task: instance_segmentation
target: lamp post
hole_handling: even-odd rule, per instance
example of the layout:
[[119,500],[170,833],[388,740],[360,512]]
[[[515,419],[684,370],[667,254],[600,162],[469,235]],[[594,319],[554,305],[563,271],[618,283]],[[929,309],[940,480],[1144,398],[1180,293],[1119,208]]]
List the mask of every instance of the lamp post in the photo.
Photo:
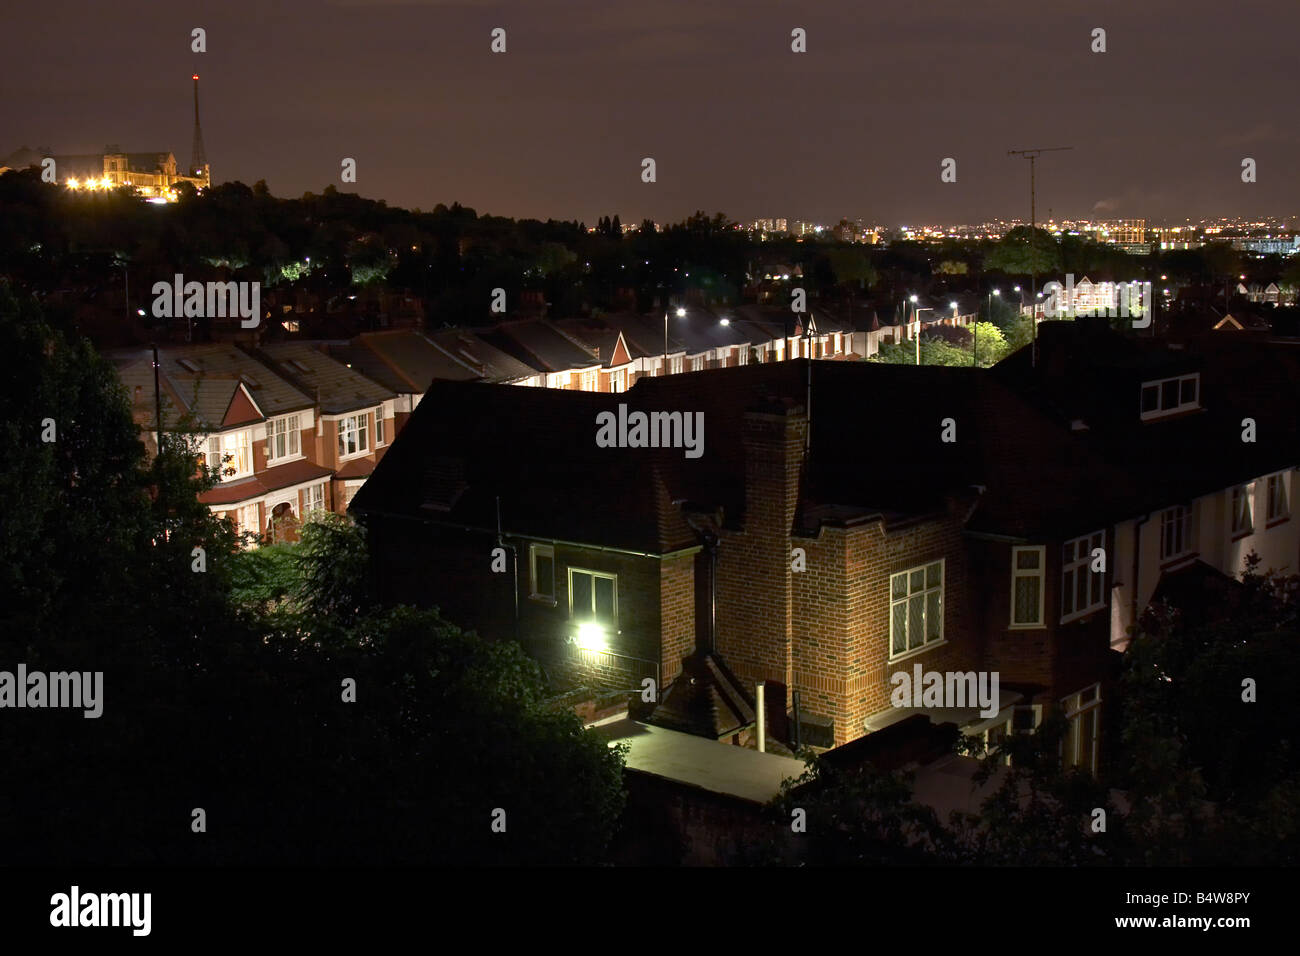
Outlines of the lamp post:
[[1021,288],[1018,284],[1012,288],[1019,296],[1020,312],[1022,315],[1023,311],[1023,293]]
[[920,366],[920,351],[919,347],[921,330],[921,322],[919,318],[919,313],[923,311],[932,311],[933,307],[923,307],[915,309],[915,314],[917,322],[916,343],[916,364]]
[[[978,317],[977,319],[973,334],[973,346],[972,363],[973,367],[977,367],[978,341]],[[1000,290],[994,288],[989,293],[989,299],[988,312],[990,322],[992,322],[992,299],[995,295],[1000,297]]]
[[[920,351],[919,346],[920,328],[918,320],[915,335],[916,365],[920,366]],[[910,295],[909,300],[913,307],[913,319],[916,320],[916,306],[918,299],[918,295]]]

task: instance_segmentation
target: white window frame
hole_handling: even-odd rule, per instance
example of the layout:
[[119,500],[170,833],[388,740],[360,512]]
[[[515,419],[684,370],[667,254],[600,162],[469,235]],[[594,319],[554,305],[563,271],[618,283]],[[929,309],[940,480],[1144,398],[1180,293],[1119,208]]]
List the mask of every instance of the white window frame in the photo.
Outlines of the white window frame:
[[[1177,376],[1143,382],[1139,394],[1139,409],[1141,421],[1147,421],[1200,407],[1200,373],[1190,373]],[[1177,403],[1168,407],[1164,403],[1164,386],[1170,382],[1177,382]],[[1143,410],[1143,396],[1148,388],[1156,388],[1156,408],[1149,410]],[[1182,400],[1183,382],[1190,381],[1194,383],[1194,395],[1188,403]]]
[[[369,453],[369,425],[370,411],[366,411],[339,418],[336,422],[336,442],[338,449],[340,461],[362,456]],[[345,450],[345,436],[354,436],[356,449],[352,451]]]
[[[1043,713],[1043,704],[1017,704],[1012,706],[1005,722],[988,727],[982,734],[986,752],[991,751],[999,742],[993,738],[993,734],[998,731],[1002,732],[1003,736],[1010,736],[1014,734],[1029,734],[1035,732],[1041,726]],[[1018,713],[1027,711],[1033,713],[1033,725],[1029,730],[1015,728],[1015,720]],[[1005,766],[1010,766],[1012,762],[1010,755],[1004,755],[1002,761]]]
[[1287,482],[1286,472],[1280,472],[1275,474],[1267,476],[1265,484],[1266,490],[1266,525],[1282,521],[1290,516]]
[[1254,532],[1254,508],[1252,498],[1252,482],[1232,487],[1229,495],[1230,507],[1230,534],[1234,537],[1249,535]]
[[[888,660],[894,661],[918,654],[945,642],[945,604],[946,558],[940,558],[890,574],[888,585],[889,608],[888,645]],[[922,619],[921,626],[922,642],[917,647],[910,646],[911,621],[910,616],[910,601],[918,596],[922,597]],[[904,634],[906,647],[895,652],[894,630],[895,608],[900,605],[905,609]],[[929,594],[938,592],[938,634],[932,638],[928,636],[930,622],[928,618]],[[925,576],[931,567],[938,567],[938,584],[932,585],[925,584]],[[894,594],[896,581],[901,578],[905,581],[906,593],[896,598]],[[923,575],[921,587],[917,591],[912,590],[911,576],[918,572]]]
[[596,598],[595,579],[604,579],[612,581],[612,608],[613,620],[599,623],[608,624],[611,629],[617,629],[618,623],[618,574],[598,571],[591,569],[571,566],[566,569],[566,575],[568,586],[569,619],[574,620],[579,620],[574,611],[574,593],[573,580],[575,573],[589,576],[593,579],[591,591],[592,599],[591,619],[595,619],[595,606]]
[[[1179,505],[1161,511],[1159,551],[1161,561],[1172,561],[1193,553],[1192,507],[1188,505]],[[1173,532],[1181,537],[1182,550],[1166,551],[1170,536],[1170,529],[1180,524],[1181,528]]]
[[[1011,629],[1033,629],[1045,627],[1046,545],[1030,545],[1028,546],[1013,546],[1011,550],[1010,600],[1009,615]],[[1015,618],[1016,612],[1016,586],[1019,578],[1033,577],[1039,579],[1037,618],[1032,622],[1017,622]],[[1021,552],[1036,552],[1039,558],[1038,567],[1033,569],[1019,569],[1018,564],[1018,557]]]
[[[557,602],[556,594],[555,555],[553,546],[533,543],[529,547],[529,580],[530,598],[554,606]],[[549,557],[551,561],[550,594],[539,591],[538,586],[537,560],[539,556]]]
[[[1101,734],[1100,714],[1093,723],[1093,734],[1091,740],[1085,742],[1082,738],[1082,719],[1084,715],[1101,707],[1102,699],[1099,683],[1094,683],[1060,701],[1065,719],[1072,725],[1067,738],[1061,742],[1063,763],[1067,767],[1083,767],[1096,775]],[[1066,752],[1067,744],[1073,744],[1071,753]],[[1085,700],[1085,695],[1091,699]]]
[[327,510],[326,499],[326,484],[322,482],[303,489],[303,500],[302,513],[304,517],[318,510]]
[[344,482],[343,502],[342,502],[345,512],[355,495],[361,488],[364,484],[364,480],[348,480]]
[[[1062,561],[1060,606],[1062,610],[1061,623],[1078,619],[1106,606],[1105,573],[1092,571],[1092,553],[1097,547],[1105,551],[1106,533],[1104,529],[1065,542],[1062,551]],[[1066,608],[1072,606],[1077,597],[1078,577],[1079,573],[1086,576],[1085,591],[1086,603],[1080,607],[1073,607],[1067,613]]]
[[375,447],[380,447],[387,444],[385,435],[384,416],[384,408],[381,406],[376,408],[374,412],[375,432]]
[[[301,417],[297,413],[272,419],[266,423],[267,435],[266,447],[268,464],[290,461],[303,457],[301,446]],[[278,451],[281,441],[283,441],[284,452]]]
[[[252,449],[252,437],[248,428],[228,433],[208,435],[205,451],[205,460],[209,468],[216,465],[220,468],[219,481],[233,481],[253,475],[255,470]],[[239,468],[239,450],[244,451],[246,468]],[[234,474],[226,475],[224,470],[228,467],[236,468]],[[227,455],[232,456],[230,463],[225,460]],[[234,450],[230,450],[233,442]]]
[[252,532],[261,535],[262,533],[259,502],[239,506],[236,512],[236,519],[239,532]]

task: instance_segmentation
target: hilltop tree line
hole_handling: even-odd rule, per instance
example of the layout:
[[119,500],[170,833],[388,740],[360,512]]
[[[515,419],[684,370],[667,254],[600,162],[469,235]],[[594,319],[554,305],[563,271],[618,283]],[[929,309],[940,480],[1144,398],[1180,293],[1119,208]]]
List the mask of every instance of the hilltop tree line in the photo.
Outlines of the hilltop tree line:
[[[883,248],[842,242],[828,232],[818,237],[777,237],[759,241],[722,214],[698,213],[658,230],[647,220],[625,233],[618,214],[601,216],[591,232],[582,221],[507,219],[453,203],[428,210],[398,208],[330,187],[293,199],[273,196],[266,182],[220,184],[198,195],[186,187],[175,205],[151,205],[123,190],[88,195],[41,182],[36,169],[0,175],[0,210],[7,227],[0,235],[0,271],[21,291],[42,295],[66,288],[80,301],[131,285],[133,304],[148,305],[147,288],[178,273],[200,281],[237,278],[341,298],[368,286],[407,291],[423,299],[432,325],[487,323],[491,289],[505,288],[510,303],[519,303],[526,292],[549,304],[550,315],[563,316],[630,308],[648,312],[656,301],[693,295],[708,303],[738,303],[747,285],[775,269],[798,270],[797,281],[811,296],[836,299],[974,290],[1031,273],[1126,277],[1169,274],[1174,282],[1217,282],[1244,267],[1242,256],[1223,244],[1151,257],[1135,257],[1080,237],[1054,237],[1040,229],[1031,244],[1026,226],[999,240],[949,240],[939,243],[894,242]],[[1254,270],[1282,275],[1282,263],[1269,260]]]

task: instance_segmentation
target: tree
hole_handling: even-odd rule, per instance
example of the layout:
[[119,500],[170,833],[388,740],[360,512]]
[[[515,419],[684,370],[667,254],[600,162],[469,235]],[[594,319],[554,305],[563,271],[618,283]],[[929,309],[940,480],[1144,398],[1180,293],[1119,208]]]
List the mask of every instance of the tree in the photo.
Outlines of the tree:
[[[970,352],[940,339],[923,334],[920,344],[921,365],[968,366],[972,363]],[[916,365],[916,345],[914,341],[880,346],[879,353],[868,360],[891,364]]]
[[1030,228],[1021,226],[1012,229],[993,248],[986,256],[984,266],[986,271],[1001,272],[1011,275],[1028,275],[1032,272],[1041,276],[1060,271],[1060,251],[1054,236],[1041,229],[1035,230],[1031,256]]
[[980,367],[989,367],[999,361],[1008,354],[1009,345],[1001,327],[988,322],[978,321],[971,327],[971,351],[977,353],[974,357]]
[[836,283],[842,286],[856,284],[858,288],[869,288],[875,284],[877,275],[866,253],[850,247],[836,247],[827,250],[826,254]]

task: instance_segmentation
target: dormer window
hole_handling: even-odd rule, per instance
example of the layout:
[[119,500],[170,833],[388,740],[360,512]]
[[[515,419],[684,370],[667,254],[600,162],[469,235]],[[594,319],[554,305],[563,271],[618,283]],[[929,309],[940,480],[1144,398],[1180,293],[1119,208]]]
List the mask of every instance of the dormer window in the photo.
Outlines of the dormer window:
[[1141,391],[1140,416],[1143,421],[1164,417],[1174,414],[1199,408],[1199,372],[1186,375],[1153,381],[1144,382]]

